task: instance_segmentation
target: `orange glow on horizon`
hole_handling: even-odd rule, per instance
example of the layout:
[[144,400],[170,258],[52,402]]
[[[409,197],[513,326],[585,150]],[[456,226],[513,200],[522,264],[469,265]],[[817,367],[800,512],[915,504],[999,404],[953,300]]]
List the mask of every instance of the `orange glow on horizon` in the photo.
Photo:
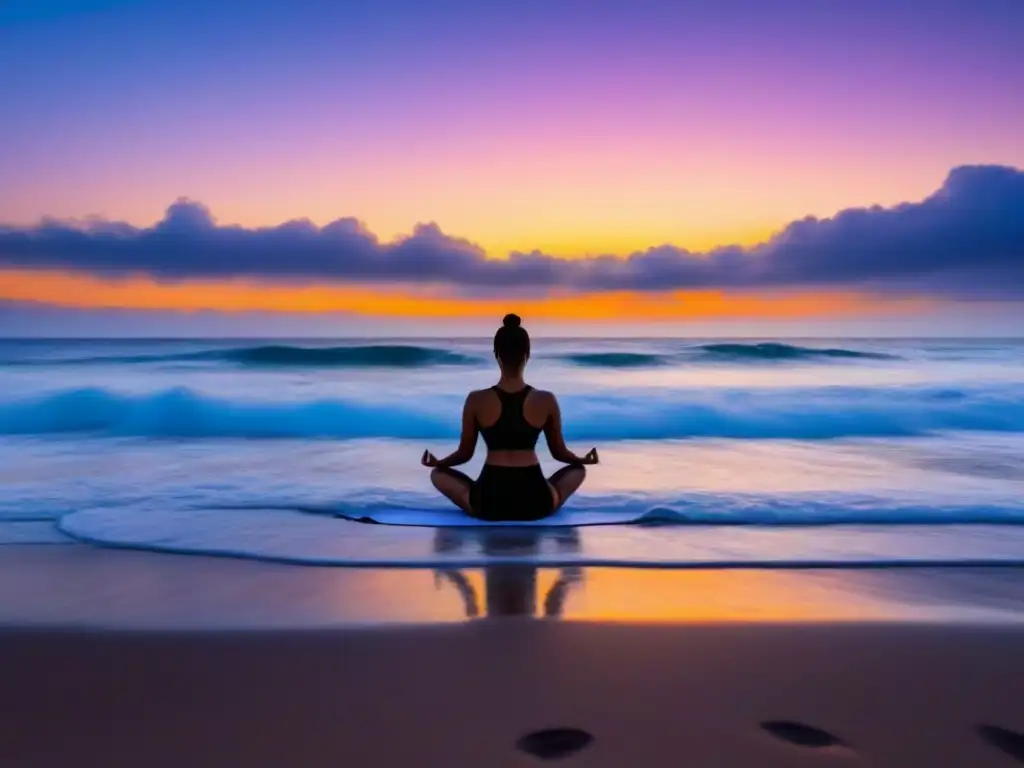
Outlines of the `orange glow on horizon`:
[[105,278],[89,274],[39,270],[0,270],[0,299],[48,304],[67,308],[98,309],[296,313],[309,314],[346,312],[371,316],[431,319],[489,317],[505,312],[512,299],[520,312],[545,321],[591,321],[622,319],[639,321],[760,318],[791,319],[861,315],[879,312],[907,314],[933,304],[923,299],[886,299],[849,291],[728,293],[719,290],[677,291],[659,293],[607,292],[580,294],[557,291],[546,297],[516,298],[512,297],[476,298],[459,296],[444,287],[319,284],[301,285],[238,280],[159,282],[145,275],[122,278]]

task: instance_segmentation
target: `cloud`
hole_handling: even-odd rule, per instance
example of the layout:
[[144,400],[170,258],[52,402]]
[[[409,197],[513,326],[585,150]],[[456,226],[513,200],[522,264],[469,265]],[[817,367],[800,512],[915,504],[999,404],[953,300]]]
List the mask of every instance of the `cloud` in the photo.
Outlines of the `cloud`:
[[484,294],[499,290],[533,293],[561,290],[580,291],[759,288],[852,288],[904,294],[950,295],[959,297],[1024,298],[1024,171],[1004,166],[961,166],[951,171],[940,190],[922,201],[888,208],[876,207],[845,210],[830,218],[796,220],[764,244],[750,248],[728,247],[697,254],[667,244],[629,255],[567,259],[536,252],[510,254],[507,259],[488,259],[480,246],[446,234],[434,224],[419,225],[410,236],[383,244],[356,219],[343,218],[321,227],[303,219],[257,230],[218,225],[205,205],[182,198],[170,206],[162,220],[148,229],[110,221],[68,222],[47,219],[33,227],[0,226],[0,268],[66,269],[104,275],[148,274],[161,281],[237,277],[290,281],[439,284]]

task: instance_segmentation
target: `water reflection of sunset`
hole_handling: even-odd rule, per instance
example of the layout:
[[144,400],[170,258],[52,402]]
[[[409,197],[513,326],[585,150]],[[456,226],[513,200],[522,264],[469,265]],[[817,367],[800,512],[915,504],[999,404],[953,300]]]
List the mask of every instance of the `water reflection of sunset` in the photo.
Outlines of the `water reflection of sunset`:
[[[937,615],[937,605],[915,605],[900,599],[897,589],[887,599],[885,590],[863,588],[854,572],[746,570],[694,570],[587,568],[571,587],[558,595],[559,569],[522,567],[522,595],[499,597],[501,604],[496,603],[493,587],[490,594],[483,569],[457,571],[467,594],[472,594],[475,611],[467,611],[468,602],[448,580],[435,578],[424,571],[363,571],[356,580],[339,579],[337,584],[365,584],[359,591],[367,600],[359,609],[374,617],[387,605],[386,614],[415,616],[417,621],[484,620],[518,615],[549,620],[658,623],[870,621],[874,620],[926,618]],[[357,608],[346,598],[346,612]]]
[[814,621],[849,620],[907,615],[906,606],[886,605],[883,601],[852,591],[837,591],[834,584],[821,581],[812,573],[713,570],[699,571],[604,569],[588,570],[586,587],[567,599],[564,618],[572,620],[670,622],[683,621]]

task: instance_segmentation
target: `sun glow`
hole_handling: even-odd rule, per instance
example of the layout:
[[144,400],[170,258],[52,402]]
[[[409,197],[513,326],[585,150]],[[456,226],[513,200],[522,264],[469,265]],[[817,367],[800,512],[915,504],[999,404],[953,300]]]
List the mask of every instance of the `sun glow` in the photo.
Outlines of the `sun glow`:
[[[438,287],[351,284],[286,284],[246,280],[159,282],[146,275],[117,279],[79,273],[33,270],[0,270],[0,299],[42,303],[71,308],[239,312],[254,311],[307,314],[342,312],[384,317],[451,318],[492,317],[505,311],[510,297],[472,298],[454,294],[450,289]],[[921,309],[928,301],[886,299],[850,292],[731,293],[705,290],[652,293],[625,292],[579,293],[560,292],[541,297],[527,297],[514,300],[520,311],[536,319],[551,321],[600,321],[612,318],[625,321],[654,321],[695,319],[760,318],[791,319],[858,315],[873,311],[910,312]]]

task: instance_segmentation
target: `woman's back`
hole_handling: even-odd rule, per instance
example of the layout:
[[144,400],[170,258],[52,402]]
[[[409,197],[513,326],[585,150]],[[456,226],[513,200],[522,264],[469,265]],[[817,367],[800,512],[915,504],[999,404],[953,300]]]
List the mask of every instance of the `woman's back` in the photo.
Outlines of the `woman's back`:
[[497,453],[524,452],[534,453],[537,441],[547,420],[547,415],[544,410],[542,393],[537,393],[530,385],[525,385],[517,391],[508,391],[497,385],[479,393],[476,418],[480,433],[488,449],[488,460],[497,458]]

